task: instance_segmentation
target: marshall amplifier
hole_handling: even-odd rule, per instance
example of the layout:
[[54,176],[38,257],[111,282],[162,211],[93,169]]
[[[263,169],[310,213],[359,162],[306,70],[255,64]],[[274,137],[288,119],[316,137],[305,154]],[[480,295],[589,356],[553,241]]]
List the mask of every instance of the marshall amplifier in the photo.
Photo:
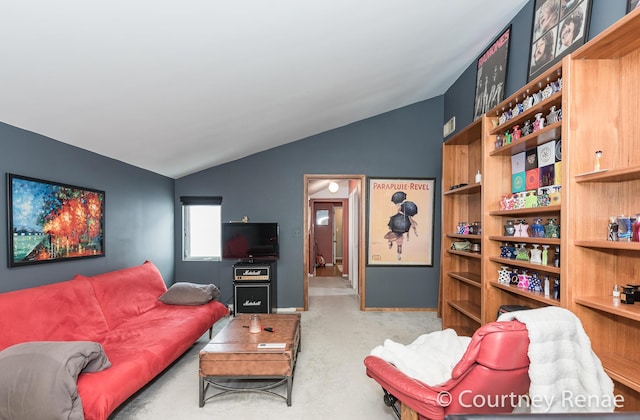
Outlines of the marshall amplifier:
[[271,266],[269,265],[245,264],[237,264],[233,266],[233,281],[271,281],[272,277]]
[[276,266],[276,262],[256,262],[252,263],[244,262],[240,262],[233,265],[234,313],[275,313],[277,308],[277,294],[276,289],[277,283]]
[[258,283],[254,284],[244,283],[234,283],[234,309],[235,313],[271,313],[271,303],[270,299],[271,291],[271,285],[268,283]]

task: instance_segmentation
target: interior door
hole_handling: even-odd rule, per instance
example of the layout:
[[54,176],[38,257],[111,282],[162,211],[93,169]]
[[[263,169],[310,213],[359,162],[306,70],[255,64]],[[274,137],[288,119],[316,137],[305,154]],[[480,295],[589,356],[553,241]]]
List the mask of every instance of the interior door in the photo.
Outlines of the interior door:
[[332,203],[316,202],[314,206],[314,234],[317,247],[317,252],[316,259],[320,254],[323,258],[326,265],[331,265],[333,261],[333,207]]

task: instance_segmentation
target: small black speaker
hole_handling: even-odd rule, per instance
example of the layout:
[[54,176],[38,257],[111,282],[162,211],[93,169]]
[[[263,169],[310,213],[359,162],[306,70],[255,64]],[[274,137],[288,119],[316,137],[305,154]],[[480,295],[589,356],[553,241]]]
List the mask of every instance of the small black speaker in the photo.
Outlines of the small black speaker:
[[271,313],[271,304],[270,299],[271,293],[270,289],[271,285],[268,283],[257,284],[259,283],[248,284],[234,283],[234,313]]

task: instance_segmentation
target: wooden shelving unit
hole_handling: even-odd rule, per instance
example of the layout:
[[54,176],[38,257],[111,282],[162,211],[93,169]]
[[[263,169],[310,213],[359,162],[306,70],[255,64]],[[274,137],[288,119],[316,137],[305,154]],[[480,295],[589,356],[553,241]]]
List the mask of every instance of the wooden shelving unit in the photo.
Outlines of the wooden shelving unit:
[[[456,241],[467,240],[482,247],[483,241],[482,235],[458,234],[457,227],[459,222],[473,223],[478,222],[482,223],[482,183],[475,183],[476,171],[482,171],[483,147],[482,148],[483,120],[479,119],[443,143],[442,208],[442,244],[440,289],[442,294],[441,314],[444,328],[454,328],[458,334],[471,335],[482,323],[482,287],[481,270],[482,252],[451,250],[451,244]],[[461,184],[468,185],[450,189]]]
[[[579,317],[606,371],[616,384],[616,394],[625,397],[624,411],[640,411],[640,303],[626,305],[612,298],[613,285],[640,284],[640,242],[615,242],[607,240],[607,224],[611,216],[640,214],[640,138],[637,115],[640,108],[640,9],[628,14],[606,30],[508,98],[484,116],[481,124],[475,123],[473,130],[482,129],[482,162],[473,164],[484,168],[482,186],[468,187],[468,194],[478,194],[473,206],[448,200],[449,192],[443,193],[443,215],[448,211],[455,216],[443,217],[443,232],[450,233],[461,214],[468,218],[470,209],[481,212],[482,227],[480,262],[472,265],[473,269],[456,269],[451,261],[446,262],[444,297],[456,323],[468,326],[494,321],[500,305],[557,306],[569,309]],[[559,204],[543,207],[500,210],[499,199],[511,192],[511,156],[557,139],[562,141],[562,185]],[[511,285],[497,282],[500,266],[537,271],[560,278],[560,298],[556,299]],[[546,245],[560,250],[559,267],[550,262],[546,266],[500,257],[500,247],[504,242]],[[533,218],[555,218],[560,224],[560,238],[505,237],[503,226],[507,220],[526,219],[530,225]],[[562,109],[562,119],[505,146],[496,148],[496,137],[541,113],[546,116],[552,106]],[[512,118],[498,124],[498,117],[514,104],[561,78],[562,89]],[[475,292],[455,298],[455,289],[470,283]],[[452,156],[445,141],[442,166],[453,165]],[[595,165],[595,153],[602,150],[599,169]],[[443,190],[452,181],[443,176]],[[463,316],[453,316],[454,311],[473,321],[465,322]],[[443,235],[450,242],[456,235]],[[457,213],[452,205],[462,206]],[[443,250],[449,248],[444,240]]]
[[[637,115],[640,108],[640,10],[635,10],[529,83],[443,144],[442,205],[441,307],[443,328],[454,328],[459,334],[470,335],[481,325],[495,320],[500,305],[557,306],[569,309],[579,317],[603,366],[616,385],[615,395],[624,397],[624,411],[640,411],[640,303],[626,305],[613,299],[613,285],[640,284],[640,242],[607,241],[607,226],[611,216],[640,214],[640,138]],[[501,211],[500,199],[511,192],[511,156],[556,139],[562,139],[561,198],[550,206]],[[498,282],[498,270],[503,266],[540,272],[560,280],[560,297],[556,299],[512,285]],[[560,226],[560,238],[506,237],[503,226],[507,220],[526,219],[530,225],[533,218],[556,219]],[[546,266],[501,257],[500,247],[504,242],[545,245],[560,251],[559,266],[551,262],[555,256],[550,254]],[[496,136],[534,119],[537,113],[547,116],[552,106],[562,110],[562,119],[504,146],[496,147]],[[501,124],[498,117],[515,104],[561,78],[563,88]],[[478,235],[461,235],[456,231],[457,223],[481,221],[482,233]],[[451,242],[465,239],[481,245],[481,252],[451,250]],[[599,169],[595,165],[595,153],[602,150]],[[472,182],[478,169],[482,174],[482,183]],[[449,187],[463,183],[468,185],[455,189]]]
[[[571,299],[567,304],[580,318],[606,371],[616,382],[616,391],[625,397],[625,409],[636,409],[640,395],[640,353],[636,350],[640,337],[640,304],[626,305],[614,301],[611,292],[615,284],[637,283],[640,259],[640,242],[607,242],[606,228],[609,217],[626,214],[635,216],[640,210],[640,154],[634,153],[640,144],[638,132],[637,114],[640,103],[640,11],[636,10],[630,13],[565,59],[564,70],[571,84],[567,92],[567,100],[570,105],[570,120],[565,133],[570,143],[571,164],[566,168],[568,193],[566,206],[569,210],[567,238]],[[602,149],[601,171],[594,171],[594,152]]]
[[[554,140],[562,140],[563,150],[561,154],[565,155],[563,134],[566,119],[565,108],[565,96],[566,84],[558,91],[529,108],[500,124],[495,123],[504,110],[512,109],[516,103],[522,103],[527,97],[546,88],[549,84],[563,79],[563,70],[562,63],[558,63],[543,74],[523,87],[486,114],[485,118],[492,123],[485,124],[486,129],[483,138],[485,153],[484,162],[487,174],[483,181],[487,187],[483,192],[484,203],[483,214],[486,227],[486,243],[483,249],[483,298],[482,306],[484,322],[495,321],[500,305],[524,305],[534,308],[551,305],[560,306],[566,302],[566,284],[562,281],[566,256],[560,251],[560,267],[553,266],[555,248],[564,249],[564,240],[559,238],[518,237],[504,235],[504,226],[508,220],[526,220],[531,226],[535,218],[546,220],[552,218],[559,222],[561,229],[565,229],[563,217],[566,217],[563,203],[565,192],[563,186],[561,192],[561,203],[542,207],[522,208],[511,210],[500,210],[499,203],[502,197],[512,192],[512,156],[519,153],[529,151]],[[552,284],[556,278],[560,278],[560,299],[545,297],[543,292],[537,292],[498,282],[498,272],[502,266],[548,276]],[[522,127],[525,122],[533,122],[536,114],[540,113],[546,118],[552,107],[563,110],[563,119],[543,127],[507,145],[496,147],[496,137],[505,133],[517,125]],[[548,245],[550,252],[547,265],[534,264],[524,261],[500,257],[500,246],[506,243],[523,244],[529,249],[534,245]]]

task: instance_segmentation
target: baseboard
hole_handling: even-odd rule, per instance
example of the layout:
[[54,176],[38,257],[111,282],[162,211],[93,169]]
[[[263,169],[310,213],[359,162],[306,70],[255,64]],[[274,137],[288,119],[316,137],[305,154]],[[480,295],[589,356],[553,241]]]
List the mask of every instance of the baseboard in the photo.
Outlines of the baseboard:
[[364,311],[368,311],[395,312],[436,312],[438,308],[384,308],[372,307],[368,307],[364,309]]
[[294,307],[290,307],[288,308],[276,308],[276,314],[293,314],[297,312],[297,309]]

